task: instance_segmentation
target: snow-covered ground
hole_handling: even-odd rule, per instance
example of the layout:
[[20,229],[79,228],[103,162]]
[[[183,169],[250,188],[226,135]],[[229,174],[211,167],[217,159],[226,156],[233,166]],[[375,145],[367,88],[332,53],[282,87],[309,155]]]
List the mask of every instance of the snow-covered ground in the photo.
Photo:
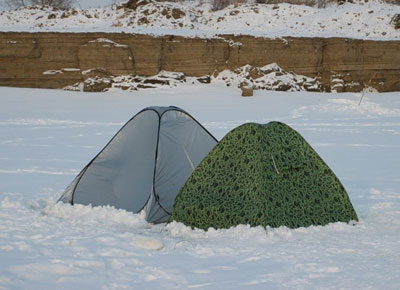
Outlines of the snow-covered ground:
[[[256,90],[254,97],[241,98],[239,89],[217,84],[207,85],[183,85],[176,88],[152,89],[129,93],[88,93],[0,87],[0,289],[400,289],[400,93],[366,93],[360,106],[361,94],[287,93]],[[356,226],[339,223],[323,226],[294,229],[238,226],[227,230],[193,230],[177,223],[153,225],[146,223],[142,216],[108,207],[96,208],[55,203],[63,190],[80,170],[106,143],[129,118],[143,108],[151,105],[175,105],[184,108],[220,139],[232,128],[249,121],[264,123],[273,120],[283,121],[298,130],[327,162],[344,184],[360,219]]]
[[[126,2],[128,0],[94,0],[96,1],[90,0],[73,0],[72,3],[72,7],[76,8],[80,8],[84,9],[89,8],[97,8],[109,6],[120,3]],[[1,0],[0,3],[0,10],[9,10],[15,7],[8,5],[6,0]]]
[[[220,34],[240,34],[274,38],[291,36],[298,37],[339,37],[378,40],[400,40],[400,30],[395,28],[391,21],[393,16],[400,13],[400,5],[395,5],[379,0],[356,0],[352,3],[341,5],[331,3],[325,8],[311,7],[303,5],[293,5],[285,3],[277,5],[255,4],[231,5],[219,11],[213,11],[209,0],[194,0],[192,1],[166,2],[150,2],[145,5],[140,6],[135,10],[119,8],[115,5],[104,7],[106,1],[99,2],[97,6],[90,2],[94,8],[80,9],[75,8],[69,11],[55,10],[48,8],[26,8],[10,11],[0,11],[0,31],[19,31],[42,32],[52,31],[65,32],[117,32],[151,34],[157,35],[170,34],[176,35],[210,37]],[[86,1],[80,6],[84,8],[91,5],[85,5]]]

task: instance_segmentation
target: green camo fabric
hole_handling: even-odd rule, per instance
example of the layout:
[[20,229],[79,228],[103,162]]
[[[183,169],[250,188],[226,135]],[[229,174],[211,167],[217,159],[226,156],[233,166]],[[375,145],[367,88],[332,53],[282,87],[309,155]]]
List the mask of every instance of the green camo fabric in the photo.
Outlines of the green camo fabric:
[[253,123],[246,123],[230,131],[198,166],[182,188],[176,199],[169,221],[179,221],[189,226],[202,229],[215,228],[227,228],[241,224],[268,226],[274,227],[285,226],[292,228],[305,227],[312,225],[324,225],[332,222],[358,220],[357,215],[342,184],[326,164],[305,140],[294,130],[281,122],[271,122],[265,125]]

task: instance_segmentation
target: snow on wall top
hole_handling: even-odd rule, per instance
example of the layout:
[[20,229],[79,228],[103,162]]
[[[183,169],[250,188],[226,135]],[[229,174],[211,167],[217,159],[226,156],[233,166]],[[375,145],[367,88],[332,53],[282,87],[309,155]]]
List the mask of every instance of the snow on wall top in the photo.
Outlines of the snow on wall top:
[[387,3],[377,0],[371,0],[366,3],[359,1],[342,5],[333,4],[325,8],[312,7],[301,5],[294,5],[283,3],[278,5],[254,4],[231,5],[219,11],[212,11],[211,5],[206,2],[201,5],[199,1],[165,2],[153,2],[140,6],[135,10],[122,8],[115,5],[102,8],[79,9],[75,8],[66,11],[49,8],[24,8],[8,11],[0,11],[0,31],[49,32],[117,32],[162,35],[169,34],[173,35],[209,37],[219,34],[240,34],[274,38],[283,36],[304,37],[338,37],[377,40],[400,40],[400,29],[395,29],[391,21],[394,16],[400,13],[400,6]]

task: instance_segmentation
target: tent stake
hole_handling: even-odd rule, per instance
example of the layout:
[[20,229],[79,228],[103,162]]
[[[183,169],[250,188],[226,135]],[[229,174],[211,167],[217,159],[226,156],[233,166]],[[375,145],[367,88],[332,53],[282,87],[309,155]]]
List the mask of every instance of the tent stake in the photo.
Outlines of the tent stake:
[[[366,88],[366,87],[365,85],[362,92],[362,96],[361,97],[358,105],[360,106],[364,96]],[[376,71],[374,74],[370,79],[368,83],[368,87],[369,86],[372,80],[375,76],[377,73]]]

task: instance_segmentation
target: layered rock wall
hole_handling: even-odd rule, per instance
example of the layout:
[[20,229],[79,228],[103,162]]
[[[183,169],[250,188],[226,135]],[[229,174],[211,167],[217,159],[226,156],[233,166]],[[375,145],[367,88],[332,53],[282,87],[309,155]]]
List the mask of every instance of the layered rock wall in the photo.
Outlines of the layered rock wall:
[[138,75],[147,76],[154,75],[162,70],[182,72],[189,76],[201,76],[214,74],[225,69],[234,69],[247,64],[260,67],[272,63],[276,63],[286,70],[312,77],[319,77],[326,91],[336,86],[341,91],[358,91],[367,85],[382,91],[400,91],[400,41],[373,41],[333,38],[283,38],[271,39],[243,36],[221,35],[212,39],[196,38],[186,38],[178,36],[157,36],[116,33],[21,33],[1,32],[0,37],[0,86],[11,86],[45,88],[60,88],[82,81],[89,76],[120,75]]

